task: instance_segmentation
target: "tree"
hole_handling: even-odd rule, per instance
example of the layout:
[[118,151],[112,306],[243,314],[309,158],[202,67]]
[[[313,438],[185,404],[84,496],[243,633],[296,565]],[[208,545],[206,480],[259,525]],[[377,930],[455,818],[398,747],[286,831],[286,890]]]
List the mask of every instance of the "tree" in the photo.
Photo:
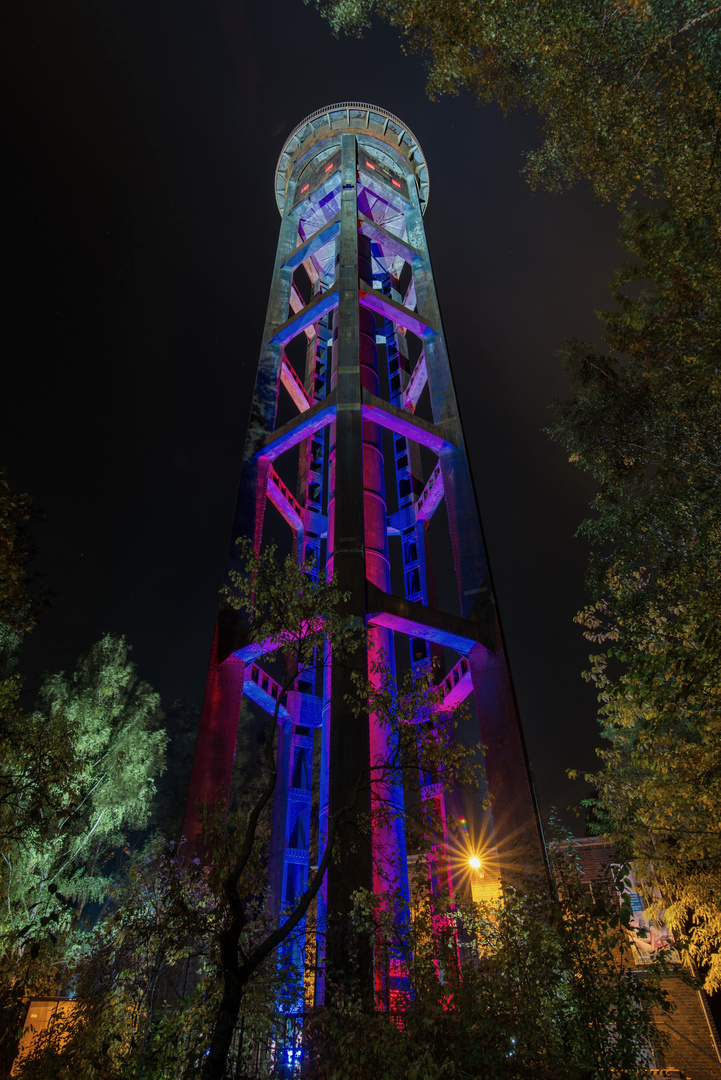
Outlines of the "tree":
[[535,109],[541,118],[542,143],[527,156],[528,179],[553,189],[585,177],[599,196],[625,203],[636,193],[656,204],[633,209],[622,221],[622,238],[634,260],[617,274],[613,292],[620,311],[605,314],[606,352],[571,341],[564,350],[576,392],[563,406],[554,435],[566,445],[571,460],[592,473],[599,486],[592,517],[581,529],[595,546],[588,575],[592,602],[578,617],[590,640],[605,647],[594,654],[589,675],[599,690],[603,771],[588,778],[599,792],[594,812],[608,834],[625,846],[652,894],[654,876],[660,879],[671,925],[693,958],[708,967],[707,988],[721,988],[721,760],[719,756],[719,478],[718,336],[721,263],[721,6],[675,0],[633,0],[613,5],[591,0],[552,0],[541,5],[520,0],[455,0],[418,4],[410,0],[331,0],[320,5],[337,30],[363,31],[377,15],[400,29],[406,45],[427,54],[431,94],[471,90],[481,102]]
[[[592,603],[578,616],[588,639],[604,648],[594,654],[589,675],[599,690],[603,736],[609,741],[600,752],[604,770],[589,778],[596,788],[595,812],[603,830],[615,837],[635,860],[652,896],[654,876],[660,881],[668,908],[666,918],[693,958],[708,967],[707,989],[721,987],[721,832],[720,681],[721,655],[717,629],[721,608],[721,567],[719,562],[721,425],[717,360],[719,308],[714,242],[704,231],[681,227],[672,211],[654,211],[630,215],[625,240],[640,261],[620,273],[615,296],[621,311],[604,316],[609,354],[599,354],[575,342],[566,352],[576,392],[563,406],[555,434],[568,448],[571,458],[592,473],[600,485],[591,517],[582,528],[597,547],[589,575]],[[636,280],[645,282],[635,297],[620,291]]]
[[429,66],[428,90],[431,95],[470,90],[482,105],[497,101],[505,111],[519,105],[538,112],[542,126],[542,145],[528,153],[527,173],[530,179],[553,189],[582,178],[590,180],[598,196],[626,201],[637,189],[655,198],[670,198],[683,218],[707,217],[718,224],[721,169],[721,104],[717,94],[721,72],[721,6],[680,0],[629,0],[614,5],[597,0],[548,0],[542,4],[521,0],[334,0],[316,0],[336,31],[360,33],[371,26],[374,15],[399,29],[405,48],[424,52]]
[[12,791],[18,818],[24,823],[21,835],[6,834],[0,865],[0,930],[3,938],[0,954],[0,1005],[3,1011],[0,1043],[12,1047],[20,1016],[20,1004],[29,987],[35,993],[58,993],[61,983],[68,934],[87,900],[101,900],[110,886],[102,871],[104,856],[125,843],[129,831],[146,826],[154,792],[154,775],[162,765],[165,742],[158,696],[138,680],[123,639],[106,636],[91,649],[70,679],[62,675],[48,677],[40,690],[38,708],[26,717],[19,713],[4,725],[0,742],[4,790]]
[[146,683],[139,682],[124,639],[108,635],[92,647],[69,679],[63,674],[48,677],[39,692],[39,707],[33,717],[53,746],[64,743],[68,772],[62,782],[48,785],[47,805],[41,809],[34,827],[27,831],[11,857],[6,857],[2,871],[3,920],[5,934],[56,909],[58,891],[71,900],[100,899],[106,886],[99,872],[104,854],[125,841],[128,830],[142,829],[147,823],[155,790],[154,775],[162,767],[166,737],[159,725],[162,718],[159,698]]
[[[22,1075],[31,1080],[49,1080],[64,1077],[81,1080],[107,1076],[146,1077],[164,1075],[163,1069],[176,1070],[175,1075],[197,1062],[207,1040],[209,1012],[217,1002],[211,945],[218,908],[207,880],[197,863],[191,865],[178,848],[156,838],[130,860],[126,873],[109,884],[112,901],[106,913],[89,931],[72,934],[63,955],[64,991],[72,994],[74,1010],[40,1034],[21,1061]],[[176,974],[177,999],[167,1009],[171,973]],[[188,981],[189,967],[196,977]]]
[[30,550],[26,529],[32,507],[27,496],[13,496],[3,478],[0,482],[0,935],[0,1067],[6,1074],[12,1064],[22,1011],[22,998],[28,989],[57,993],[67,932],[88,899],[100,899],[109,887],[102,865],[107,853],[124,845],[129,831],[146,826],[154,791],[154,774],[162,767],[165,742],[158,696],[137,679],[124,639],[106,636],[91,649],[70,679],[62,675],[46,677],[32,709],[21,707],[20,647],[24,636],[35,627],[41,602],[27,572]]
[[[208,867],[188,858],[183,844],[169,844],[158,835],[129,859],[124,872],[109,884],[110,900],[103,915],[90,930],[77,929],[66,941],[63,953],[63,985],[76,1007],[36,1039],[31,1051],[22,1058],[22,1075],[31,1080],[99,1080],[108,1076],[134,1078],[194,1077],[199,1074],[223,997],[221,941],[229,916],[224,884],[234,865],[247,828],[247,805],[245,810],[207,822],[206,836],[212,860]],[[272,950],[255,968],[243,989],[241,1021],[233,1031],[224,1068],[239,1077],[251,1063],[259,1039],[269,1043],[276,1034],[278,1002],[294,991],[292,981],[298,974]],[[278,927],[268,898],[267,823],[260,822],[252,855],[243,873],[245,922],[239,941],[239,954],[248,956]]]
[[[414,907],[410,974],[413,992],[401,1016],[368,1010],[351,995],[331,1009],[321,1010],[311,1026],[309,1076],[313,1080],[362,1080],[393,1075],[422,1080],[601,1080],[620,1075],[633,1079],[650,1075],[649,1044],[662,1045],[653,1015],[670,1011],[661,980],[666,968],[662,956],[642,972],[635,969],[629,945],[632,911],[627,897],[621,902],[616,886],[624,887],[622,872],[589,890],[571,843],[566,837],[552,845],[552,860],[559,887],[558,897],[508,890],[502,901],[476,903],[458,894],[452,914],[461,955],[457,977],[440,980],[433,901],[427,889],[427,871],[422,867],[418,886],[421,896]],[[357,918],[374,940],[386,924],[371,897],[358,896]]]
[[20,839],[31,825],[31,820],[46,800],[48,783],[63,776],[65,761],[63,754],[54,755],[53,748],[46,748],[42,730],[20,707],[22,683],[18,670],[20,646],[25,635],[35,628],[42,600],[31,586],[27,569],[31,553],[26,529],[31,516],[31,499],[26,495],[13,495],[4,476],[0,476],[0,737],[5,751],[0,760],[0,853],[7,853],[8,846]]

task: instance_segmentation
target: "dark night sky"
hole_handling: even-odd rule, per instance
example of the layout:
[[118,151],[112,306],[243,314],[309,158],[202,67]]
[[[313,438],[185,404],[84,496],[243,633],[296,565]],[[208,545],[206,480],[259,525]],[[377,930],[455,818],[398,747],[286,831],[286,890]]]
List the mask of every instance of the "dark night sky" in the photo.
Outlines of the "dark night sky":
[[0,455],[13,488],[33,494],[45,515],[34,531],[40,551],[36,564],[55,597],[27,649],[32,672],[69,667],[105,631],[127,634],[142,675],[160,690],[165,701],[202,694],[279,224],[273,193],[273,170],[285,137],[308,112],[336,100],[373,102],[398,114],[418,136],[430,167],[431,195],[426,226],[522,717],[544,810],[577,801],[582,792],[564,778],[567,766],[593,766],[595,695],[580,677],[589,649],[571,620],[583,597],[584,546],[572,537],[590,497],[590,486],[540,430],[550,422],[548,404],[568,391],[555,352],[565,337],[599,338],[594,310],[609,305],[607,284],[623,255],[615,240],[616,212],[578,189],[560,196],[533,194],[519,175],[524,153],[537,140],[535,119],[476,107],[470,97],[428,102],[421,59],[402,56],[395,35],[384,29],[361,40],[335,40],[315,12],[298,0],[275,0],[250,7],[237,0],[65,0],[25,0],[12,11],[3,68],[8,183],[5,190],[6,348]]

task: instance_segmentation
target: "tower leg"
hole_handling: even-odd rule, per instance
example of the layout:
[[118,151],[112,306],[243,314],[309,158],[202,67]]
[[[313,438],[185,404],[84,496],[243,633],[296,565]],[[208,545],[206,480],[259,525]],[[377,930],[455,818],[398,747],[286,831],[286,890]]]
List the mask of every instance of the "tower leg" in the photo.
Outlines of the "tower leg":
[[[328,522],[328,574],[349,597],[345,613],[358,617],[365,609],[365,572],[362,427],[359,368],[358,246],[356,141],[353,135],[341,135],[341,202],[337,265],[339,300],[334,322],[332,387],[337,390],[337,418],[331,429]],[[327,974],[331,979],[348,970],[348,945],[353,895],[358,889],[372,889],[371,849],[358,825],[370,818],[370,794],[368,785],[369,731],[367,714],[354,714],[345,697],[353,694],[352,667],[364,676],[367,670],[365,648],[358,648],[350,661],[342,664],[332,659],[328,743],[328,816],[329,820],[353,798],[354,808],[346,814],[338,839],[339,856],[327,873]],[[370,987],[371,956],[360,955],[358,977]]]
[[477,644],[468,655],[481,739],[486,748],[485,757],[486,780],[493,799],[492,808],[501,879],[506,884],[526,888],[534,880],[544,884],[549,874],[542,854],[545,850],[529,776],[529,770],[510,679],[503,652],[500,648],[493,652]]
[[188,857],[199,857],[202,861],[206,855],[203,839],[203,807],[210,817],[220,807],[227,811],[229,799],[245,673],[245,662],[232,654],[220,663],[218,659],[218,629],[216,625],[203,705],[195,750],[182,834],[186,839]]

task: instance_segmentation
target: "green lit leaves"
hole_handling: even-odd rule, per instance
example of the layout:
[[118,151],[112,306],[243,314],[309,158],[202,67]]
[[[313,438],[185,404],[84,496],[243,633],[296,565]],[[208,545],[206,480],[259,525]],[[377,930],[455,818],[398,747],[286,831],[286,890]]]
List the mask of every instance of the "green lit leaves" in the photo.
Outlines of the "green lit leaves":
[[339,656],[352,652],[363,637],[351,618],[343,615],[343,606],[349,598],[333,581],[328,581],[321,575],[316,579],[290,555],[281,561],[274,545],[265,545],[257,553],[250,542],[242,537],[237,546],[243,569],[231,571],[231,583],[222,590],[221,595],[228,607],[240,612],[247,626],[248,641],[264,645],[265,655],[271,658],[280,653],[292,653],[300,668],[314,664],[327,648]]

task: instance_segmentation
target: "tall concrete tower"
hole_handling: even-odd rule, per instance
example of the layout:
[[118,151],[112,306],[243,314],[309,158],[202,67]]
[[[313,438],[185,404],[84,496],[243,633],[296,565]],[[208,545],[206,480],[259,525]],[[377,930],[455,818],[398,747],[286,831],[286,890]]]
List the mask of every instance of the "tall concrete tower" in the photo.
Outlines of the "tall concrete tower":
[[[485,757],[501,878],[515,880],[520,866],[543,871],[543,846],[517,710],[514,700],[423,225],[429,194],[428,168],[419,143],[407,126],[386,110],[358,102],[343,102],[315,111],[298,125],[284,145],[275,174],[276,198],[282,221],[243,460],[233,535],[261,544],[270,514],[290,532],[296,557],[317,572],[331,575],[350,596],[349,611],[368,631],[368,663],[382,653],[391,660],[403,649],[415,671],[440,649],[447,661],[442,686],[449,706],[473,695]],[[383,748],[384,730],[373,715],[354,716],[345,702],[348,673],[333,664],[326,678],[307,676],[280,706],[279,775],[274,805],[271,880],[277,904],[293,903],[308,879],[313,746],[320,744],[319,829],[352,789],[359,772]],[[199,803],[228,797],[242,693],[272,714],[280,689],[263,669],[262,658],[244,648],[221,619],[216,630],[184,828],[191,846],[200,843]],[[332,864],[319,904],[318,925],[322,932],[325,917],[347,911],[355,888],[385,889],[388,880],[374,873],[373,849]],[[389,785],[383,796],[397,807],[397,821],[374,835],[371,847],[393,867],[393,884],[407,889],[402,787]],[[444,791],[429,778],[421,794],[433,803],[439,830],[445,829]],[[435,586],[452,560],[456,596],[440,604]]]

